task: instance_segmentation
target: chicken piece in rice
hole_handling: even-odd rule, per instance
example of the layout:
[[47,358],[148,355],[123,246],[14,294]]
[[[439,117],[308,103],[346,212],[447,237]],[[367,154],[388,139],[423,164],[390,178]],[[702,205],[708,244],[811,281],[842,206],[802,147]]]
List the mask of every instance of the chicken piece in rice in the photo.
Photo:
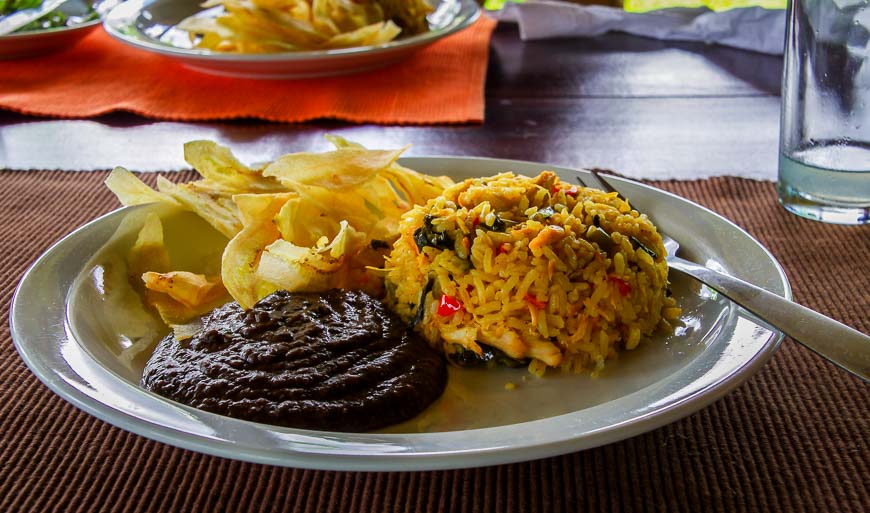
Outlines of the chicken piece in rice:
[[641,340],[680,314],[674,300],[669,296],[665,252],[661,238],[652,222],[615,194],[562,182],[553,172],[546,171],[533,178],[506,173],[487,178],[469,179],[446,189],[442,195],[412,209],[401,219],[400,234],[387,261],[387,303],[434,347],[460,366],[498,361],[514,365],[526,365],[537,375],[550,366],[576,372],[588,369],[596,372],[621,349],[635,349]]

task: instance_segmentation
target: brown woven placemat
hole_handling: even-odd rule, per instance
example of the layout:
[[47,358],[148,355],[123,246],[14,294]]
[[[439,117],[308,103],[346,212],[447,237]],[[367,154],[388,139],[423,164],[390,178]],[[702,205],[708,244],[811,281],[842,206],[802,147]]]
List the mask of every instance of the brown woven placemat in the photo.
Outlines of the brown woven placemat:
[[[13,348],[7,324],[0,325],[0,512],[82,512],[271,511],[548,512],[726,512],[785,511],[865,512],[870,508],[867,483],[870,478],[870,388],[787,339],[767,366],[726,397],[690,417],[632,439],[591,450],[543,460],[476,469],[411,473],[326,472],[264,466],[207,456],[147,440],[91,417],[54,395],[29,372]],[[776,205],[773,184],[730,178],[703,181],[654,183],[722,213],[762,241],[785,267],[797,301],[870,333],[870,227],[845,227],[820,224],[793,217]],[[104,173],[0,172],[0,302],[5,320],[15,286],[28,265],[53,242],[76,227],[117,205],[101,184]]]

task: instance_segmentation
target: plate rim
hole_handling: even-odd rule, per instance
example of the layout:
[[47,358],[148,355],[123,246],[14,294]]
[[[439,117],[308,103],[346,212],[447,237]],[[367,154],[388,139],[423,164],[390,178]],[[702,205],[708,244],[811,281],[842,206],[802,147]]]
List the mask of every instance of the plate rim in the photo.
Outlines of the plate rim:
[[481,16],[481,8],[472,0],[456,0],[463,9],[470,8],[472,12],[458,23],[453,23],[447,28],[415,35],[405,39],[396,40],[380,45],[372,45],[337,49],[257,54],[240,54],[216,52],[208,50],[180,48],[158,43],[146,36],[136,37],[124,33],[123,29],[132,27],[134,21],[144,7],[161,0],[131,0],[118,4],[107,13],[102,22],[107,33],[114,38],[128,45],[163,55],[192,61],[258,64],[271,63],[299,63],[337,59],[359,55],[373,56],[429,44],[467,28]]
[[[317,452],[313,453],[291,449],[277,454],[273,448],[246,448],[220,439],[218,444],[198,434],[150,422],[94,398],[67,381],[59,371],[45,366],[38,356],[28,351],[26,341],[30,335],[20,332],[21,297],[32,277],[62,245],[68,244],[92,226],[137,207],[124,207],[102,215],[71,231],[41,254],[25,272],[14,293],[10,310],[10,332],[15,348],[30,370],[52,391],[82,410],[115,426],[163,443],[212,455],[252,462],[326,470],[436,470],[500,464],[548,457],[616,442],[657,428],[687,416],[721,398],[755,373],[774,355],[785,335],[774,329],[757,351],[718,380],[709,383],[676,401],[642,415],[576,436],[506,447],[491,446],[457,452],[441,451],[394,453],[387,451],[358,454]],[[617,180],[635,184],[653,194],[662,194],[715,217],[762,250],[777,273],[777,285],[782,285],[782,295],[791,299],[791,289],[782,266],[760,242],[734,223],[707,208],[677,195],[633,180],[614,178]],[[410,434],[356,434],[325,432],[278,428],[229,418],[232,423],[251,424],[267,431],[283,433],[294,439],[370,438],[388,442],[444,436],[444,433]],[[516,164],[552,169],[564,172],[577,172],[583,169],[548,165],[530,161],[454,156],[405,157],[400,161],[412,168],[415,161],[448,160],[471,162],[485,162],[498,166]],[[523,423],[465,431],[446,432],[456,434],[510,429],[578,414],[571,413]],[[57,349],[64,342],[73,344],[79,352],[88,355],[74,340],[68,329],[60,332],[67,340],[57,340]],[[66,312],[73,281],[63,291],[63,314],[66,323]],[[93,362],[114,378],[133,388],[129,383],[97,363]],[[188,408],[200,415],[228,418]],[[151,393],[138,389],[143,394]]]

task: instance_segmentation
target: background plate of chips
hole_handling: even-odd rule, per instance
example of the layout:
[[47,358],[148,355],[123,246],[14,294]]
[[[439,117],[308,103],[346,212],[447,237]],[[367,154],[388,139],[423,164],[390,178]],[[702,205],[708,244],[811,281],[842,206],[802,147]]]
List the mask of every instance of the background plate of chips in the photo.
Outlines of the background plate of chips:
[[397,39],[385,44],[336,49],[293,51],[274,53],[229,53],[197,48],[192,44],[189,33],[177,27],[184,20],[202,11],[201,0],[133,0],[123,3],[111,10],[104,20],[105,31],[120,41],[140,49],[170,57],[193,69],[210,74],[256,78],[304,78],[347,74],[376,69],[401,61],[427,45],[469,26],[480,16],[480,7],[472,0],[442,0],[433,2],[434,12],[427,17],[430,31],[413,36]]

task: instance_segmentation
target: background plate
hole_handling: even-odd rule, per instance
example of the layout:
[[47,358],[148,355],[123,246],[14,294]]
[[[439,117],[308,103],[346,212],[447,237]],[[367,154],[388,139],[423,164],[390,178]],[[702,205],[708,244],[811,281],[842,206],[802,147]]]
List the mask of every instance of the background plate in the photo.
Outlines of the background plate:
[[[212,236],[197,227],[198,218],[163,206],[148,205],[117,210],[80,228],[56,244],[37,260],[21,281],[11,308],[11,331],[17,349],[31,370],[56,393],[88,412],[115,425],[150,438],[204,453],[262,463],[333,470],[413,470],[470,467],[546,457],[614,442],[675,421],[718,399],[760,368],[774,352],[783,337],[715,293],[689,280],[674,279],[673,290],[684,312],[684,324],[674,335],[655,337],[608,365],[598,378],[551,373],[544,379],[533,379],[526,371],[509,369],[480,370],[452,369],[446,394],[418,418],[378,433],[357,434],[290,429],[247,422],[192,409],[145,391],[137,385],[142,362],[126,363],[118,355],[138,317],[135,311],[126,316],[113,315],[101,292],[101,275],[130,243],[147,212],[156,212],[164,218],[168,246],[185,241],[192,260],[213,261]],[[759,243],[727,220],[691,202],[641,184],[613,178],[617,187],[664,231],[682,241],[684,255],[752,282],[783,296],[791,295],[781,267]],[[570,181],[579,173],[589,185],[597,183],[587,172],[515,161],[468,158],[421,157],[401,159],[403,165],[432,174],[447,174],[458,180],[509,171],[532,175],[551,168]],[[515,390],[504,390],[507,382],[518,384]],[[194,232],[199,239],[193,245],[189,239]]]
[[[61,50],[69,47],[88,34],[102,22],[98,19],[71,26],[15,33],[0,36],[0,59],[30,57]],[[82,16],[86,14],[89,6],[92,2],[88,0],[68,0],[57,9],[69,16]]]
[[437,5],[436,11],[429,16],[430,32],[398,40],[383,45],[330,50],[259,54],[232,54],[192,48],[187,32],[175,28],[182,20],[201,11],[201,0],[132,0],[123,3],[111,10],[105,19],[104,26],[108,33],[123,42],[144,50],[161,54],[178,60],[188,67],[210,74],[256,78],[300,78],[347,74],[380,68],[407,58],[420,49],[473,23],[480,16],[480,9],[473,0],[442,0],[432,3]]

